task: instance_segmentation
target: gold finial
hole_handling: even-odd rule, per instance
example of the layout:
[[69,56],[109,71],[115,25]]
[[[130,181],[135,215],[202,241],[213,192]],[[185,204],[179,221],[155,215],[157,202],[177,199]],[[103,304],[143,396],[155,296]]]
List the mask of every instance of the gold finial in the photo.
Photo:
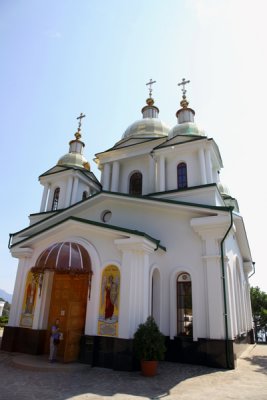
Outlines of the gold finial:
[[185,85],[191,82],[189,81],[191,80],[187,80],[187,82],[184,77],[182,80],[182,82],[178,83],[178,86],[183,86],[182,91],[183,94],[182,99],[180,103],[180,104],[183,108],[187,108],[189,104],[189,103],[186,98],[186,94]]
[[75,119],[79,120],[78,127],[78,129],[76,133],[75,132],[75,136],[77,140],[81,138],[81,124],[82,124],[81,122],[82,118],[86,117],[87,116],[82,113],[80,113],[80,116]]
[[148,106],[153,106],[154,102],[154,99],[150,97],[150,98],[147,99],[146,102]]

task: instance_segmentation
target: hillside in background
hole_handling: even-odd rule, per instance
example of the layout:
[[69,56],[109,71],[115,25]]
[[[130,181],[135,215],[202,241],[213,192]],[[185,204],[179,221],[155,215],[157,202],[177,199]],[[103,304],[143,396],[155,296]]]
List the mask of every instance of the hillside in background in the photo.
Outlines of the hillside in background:
[[7,292],[2,289],[0,289],[0,298],[4,299],[4,300],[9,302],[10,304],[12,301],[12,294],[7,293]]

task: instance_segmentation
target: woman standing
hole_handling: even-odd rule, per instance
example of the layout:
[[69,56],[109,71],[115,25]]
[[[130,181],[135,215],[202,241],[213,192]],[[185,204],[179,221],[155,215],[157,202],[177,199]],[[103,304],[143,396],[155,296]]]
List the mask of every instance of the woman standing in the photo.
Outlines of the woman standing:
[[59,321],[60,323],[59,319],[56,319],[55,323],[53,324],[51,328],[50,339],[50,345],[49,362],[56,362],[56,358],[58,346],[60,342],[60,338]]

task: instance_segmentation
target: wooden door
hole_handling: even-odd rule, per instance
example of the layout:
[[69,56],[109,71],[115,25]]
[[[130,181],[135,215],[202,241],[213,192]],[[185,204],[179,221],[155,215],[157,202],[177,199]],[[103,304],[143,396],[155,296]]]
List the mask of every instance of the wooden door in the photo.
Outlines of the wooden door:
[[49,317],[48,326],[50,327],[58,317],[60,321],[60,330],[63,334],[63,340],[60,344],[58,350],[59,359],[65,362],[71,362],[77,360],[80,348],[80,339],[84,331],[86,312],[88,285],[88,275],[81,275],[55,274],[54,277],[51,297]]

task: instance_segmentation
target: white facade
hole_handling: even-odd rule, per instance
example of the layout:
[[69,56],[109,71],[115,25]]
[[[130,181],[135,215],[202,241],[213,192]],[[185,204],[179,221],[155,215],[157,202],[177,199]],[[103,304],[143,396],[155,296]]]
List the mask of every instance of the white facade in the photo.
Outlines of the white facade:
[[[192,290],[192,315],[189,320],[193,322],[192,340],[196,342],[201,338],[217,340],[234,340],[252,330],[248,275],[254,269],[243,221],[238,209],[236,200],[223,190],[218,173],[223,166],[219,150],[214,140],[207,137],[194,125],[193,110],[183,106],[179,113],[178,124],[171,130],[158,120],[158,110],[150,100],[143,110],[144,119],[136,122],[128,128],[120,141],[111,149],[96,155],[96,161],[101,172],[101,186],[91,172],[83,157],[74,162],[66,154],[54,168],[39,177],[44,189],[40,213],[30,215],[31,226],[12,235],[11,254],[19,259],[18,271],[9,322],[9,326],[19,326],[21,317],[27,274],[36,263],[40,254],[55,243],[68,242],[81,244],[87,251],[91,259],[92,280],[90,297],[87,301],[85,335],[97,336],[101,281],[103,272],[108,265],[115,265],[120,273],[120,302],[118,306],[118,338],[131,339],[139,324],[152,314],[164,335],[172,339],[178,336],[177,309],[177,279],[182,273],[190,275]],[[46,329],[54,274],[45,270],[41,293],[36,299],[32,329]],[[52,207],[57,187],[59,191],[56,207]],[[184,179],[183,187],[179,187],[179,179]],[[136,181],[130,181],[136,172]],[[73,155],[73,147],[68,154]]]

